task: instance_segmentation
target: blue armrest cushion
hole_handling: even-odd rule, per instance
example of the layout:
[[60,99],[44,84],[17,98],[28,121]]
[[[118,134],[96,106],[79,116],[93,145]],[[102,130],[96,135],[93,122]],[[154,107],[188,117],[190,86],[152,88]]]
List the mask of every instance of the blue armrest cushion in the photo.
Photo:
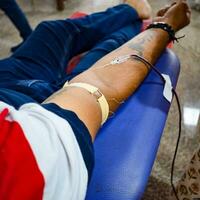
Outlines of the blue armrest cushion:
[[[115,114],[113,118],[109,119],[107,123],[101,129],[94,144],[95,150],[95,166],[91,180],[88,189],[86,200],[136,200],[141,198],[145,190],[152,168],[160,142],[170,106],[170,104],[163,96],[163,86],[162,82],[155,72],[151,71],[140,87],[118,110]],[[170,75],[173,85],[175,88],[179,74],[180,66],[179,60],[171,50],[167,49],[162,55],[157,62],[156,67],[163,73]]]

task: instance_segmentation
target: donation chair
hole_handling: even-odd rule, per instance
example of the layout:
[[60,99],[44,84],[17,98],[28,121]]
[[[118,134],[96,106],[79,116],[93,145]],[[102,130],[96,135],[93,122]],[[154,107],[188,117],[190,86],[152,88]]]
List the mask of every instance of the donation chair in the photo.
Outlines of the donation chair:
[[[143,196],[156,156],[170,107],[170,103],[163,97],[163,82],[154,71],[151,71],[142,84],[137,90],[117,111],[104,125],[99,132],[94,143],[95,155],[95,165],[90,183],[89,182],[86,200],[139,200]],[[175,54],[171,49],[167,48],[157,61],[156,66],[161,72],[170,76],[174,89],[176,86],[180,69],[180,65],[179,60]],[[71,18],[83,16],[85,14],[77,12]],[[78,58],[75,59],[78,63]]]

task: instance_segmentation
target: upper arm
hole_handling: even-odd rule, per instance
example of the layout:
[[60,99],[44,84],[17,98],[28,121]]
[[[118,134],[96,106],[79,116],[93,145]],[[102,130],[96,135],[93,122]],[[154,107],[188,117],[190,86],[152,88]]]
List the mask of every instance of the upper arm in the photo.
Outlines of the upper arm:
[[54,103],[64,109],[70,110],[76,113],[79,118],[85,125],[88,129],[93,140],[94,140],[95,137],[97,132],[101,125],[101,119],[102,119],[100,106],[95,97],[91,95],[88,91],[82,88],[72,87],[67,87],[69,88],[64,88],[60,90],[59,91],[48,98],[44,103]]
[[[72,129],[67,121],[36,104],[26,104],[17,110],[6,104],[0,102],[0,113],[4,108],[8,108],[9,113],[0,120],[0,131],[1,129],[0,139],[0,199],[61,199],[68,196],[71,200],[71,196],[75,194],[77,195],[75,199],[79,199],[85,195],[87,184],[87,170],[79,147]],[[60,191],[60,182],[67,189]],[[24,185],[26,185],[26,190],[24,190]]]

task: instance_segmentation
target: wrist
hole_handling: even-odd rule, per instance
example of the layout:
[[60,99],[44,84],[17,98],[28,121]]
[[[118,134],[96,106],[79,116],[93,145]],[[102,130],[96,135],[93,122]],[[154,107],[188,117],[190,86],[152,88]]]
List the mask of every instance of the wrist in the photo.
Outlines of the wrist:
[[171,22],[173,21],[171,20],[167,17],[157,17],[152,21],[155,22],[163,22],[167,24],[172,27],[172,28],[175,32],[175,34],[178,30],[178,29],[175,23]]
[[169,37],[169,41],[171,42],[171,41],[175,42],[173,41],[177,41],[178,37],[177,39],[175,35],[175,30],[174,32],[172,25],[171,27],[168,23],[161,21],[159,22],[154,22],[147,27],[147,29],[160,29],[166,32],[167,33]]

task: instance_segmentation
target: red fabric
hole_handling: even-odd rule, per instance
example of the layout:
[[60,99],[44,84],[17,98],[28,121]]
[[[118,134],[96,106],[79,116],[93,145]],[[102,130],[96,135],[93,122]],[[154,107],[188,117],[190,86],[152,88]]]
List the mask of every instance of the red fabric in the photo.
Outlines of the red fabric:
[[70,17],[72,19],[74,19],[83,17],[87,16],[87,14],[82,12],[77,12],[73,13]]
[[5,118],[8,113],[8,109],[4,109],[0,115],[0,200],[37,200],[42,199],[43,195],[44,185],[44,179],[39,169],[36,161],[32,151],[27,140],[24,135],[23,131],[18,123],[14,121],[9,121],[5,119]]
[[152,19],[146,19],[148,20],[143,20],[143,23],[142,30],[143,32],[152,21]]
[[72,72],[75,67],[80,61],[82,57],[81,53],[80,55],[74,57],[70,60],[66,69],[67,69],[66,73],[69,74]]

